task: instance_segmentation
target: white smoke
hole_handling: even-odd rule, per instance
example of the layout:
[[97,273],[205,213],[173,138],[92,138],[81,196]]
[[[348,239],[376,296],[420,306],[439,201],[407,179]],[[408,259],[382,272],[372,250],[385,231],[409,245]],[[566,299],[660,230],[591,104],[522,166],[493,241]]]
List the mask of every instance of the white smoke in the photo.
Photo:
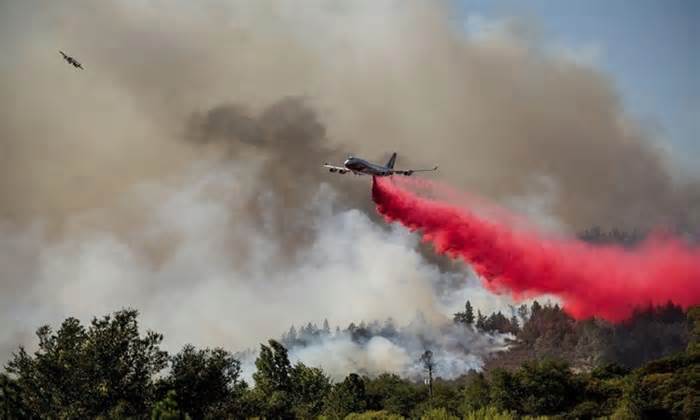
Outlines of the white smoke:
[[[32,332],[43,323],[56,324],[71,315],[84,321],[124,307],[134,307],[141,312],[142,325],[165,334],[164,348],[174,353],[187,343],[203,347],[223,347],[232,351],[255,347],[270,338],[278,337],[293,324],[300,325],[310,320],[327,318],[333,325],[346,326],[352,322],[391,318],[404,327],[396,337],[376,337],[360,344],[341,334],[303,348],[291,349],[294,357],[311,365],[321,365],[336,378],[354,370],[369,373],[387,371],[409,375],[426,343],[433,343],[436,354],[449,365],[445,374],[480,368],[481,358],[499,345],[474,333],[460,332],[449,324],[455,302],[443,299],[437,286],[447,275],[428,263],[416,249],[417,237],[397,227],[389,229],[375,223],[359,210],[335,210],[337,192],[322,183],[304,211],[292,213],[299,220],[287,222],[313,226],[313,241],[301,246],[292,263],[280,264],[284,251],[279,248],[275,230],[247,222],[246,203],[261,199],[269,210],[277,207],[275,194],[255,190],[250,178],[260,176],[256,162],[228,164],[199,163],[184,176],[160,184],[141,185],[123,197],[122,206],[78,215],[71,222],[72,234],[54,242],[45,236],[39,224],[28,230],[5,230],[0,240],[0,277],[28,285],[27,292],[10,298],[2,296],[0,342],[3,360],[18,345],[33,346]],[[121,216],[138,212],[139,222],[119,230],[109,226],[110,215],[117,210]],[[365,182],[369,180],[350,178],[347,182]],[[479,307],[481,299],[471,299]]]
[[[421,380],[428,374],[420,357],[427,349],[433,353],[433,376],[448,379],[454,379],[472,370],[477,371],[482,369],[485,356],[494,352],[506,350],[511,336],[507,334],[477,332],[474,328],[454,324],[446,320],[436,323],[428,321],[419,312],[409,324],[397,328],[390,319],[383,324],[376,321],[333,332],[314,328],[313,332],[300,333],[296,340],[284,335],[281,342],[288,348],[291,361],[322,368],[333,380],[340,381],[349,373],[353,372],[373,377],[381,373],[392,373],[414,380]],[[244,376],[249,382],[255,369],[254,362],[258,352],[252,349],[236,354],[242,361]]]
[[347,331],[321,337],[305,345],[292,346],[290,353],[291,358],[313,366],[319,366],[335,380],[340,380],[351,371],[372,376],[384,372],[393,373],[415,380],[419,380],[426,376],[426,370],[419,357],[428,349],[433,353],[434,369],[433,376],[448,379],[454,379],[472,370],[479,371],[483,366],[485,356],[493,352],[507,349],[508,334],[486,334],[477,332],[473,329],[449,323],[438,325],[428,322],[418,315],[411,323],[390,334],[369,330],[369,337],[356,339]]

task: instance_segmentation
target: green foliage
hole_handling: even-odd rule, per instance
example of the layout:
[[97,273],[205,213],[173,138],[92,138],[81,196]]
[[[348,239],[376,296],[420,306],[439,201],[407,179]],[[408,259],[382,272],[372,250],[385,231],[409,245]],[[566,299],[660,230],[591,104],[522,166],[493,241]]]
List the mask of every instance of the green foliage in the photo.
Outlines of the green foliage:
[[458,312],[454,314],[453,319],[455,323],[466,325],[471,325],[475,323],[475,318],[473,308],[469,300],[467,300],[465,304],[465,312]]
[[460,413],[459,407],[462,402],[462,389],[453,383],[440,380],[436,380],[433,386],[433,397],[429,400],[425,400],[417,406],[413,413],[413,417],[426,412],[426,410],[435,407],[444,408],[451,414],[456,415]]
[[402,420],[405,418],[399,415],[393,414],[383,410],[381,411],[370,411],[359,414],[357,413],[353,413],[345,417],[345,420]]
[[607,344],[610,355],[610,359],[631,368],[640,366],[646,362],[686,350],[689,336],[688,322],[682,308],[670,302],[660,307],[650,307],[643,310],[636,310],[631,319],[622,324],[614,326]]
[[419,402],[427,398],[425,389],[421,389],[416,385],[393,374],[382,374],[367,383],[368,407],[372,409],[383,409],[393,413],[408,416]]
[[451,414],[444,408],[435,408],[428,411],[421,416],[421,420],[459,420],[458,417]]
[[143,338],[139,335],[136,310],[123,310],[99,319],[94,319],[88,328],[83,327],[77,319],[69,318],[65,320],[59,330],[54,334],[49,326],[40,327],[37,333],[40,348],[31,356],[21,347],[7,365],[7,372],[16,377],[16,384],[24,406],[31,415],[44,418],[92,418],[112,415],[117,411],[126,416],[131,416],[146,412],[153,401],[154,394],[153,377],[167,365],[167,354],[159,349],[163,336],[149,331]]
[[596,368],[591,371],[591,377],[597,379],[607,379],[623,377],[629,373],[629,369],[626,368],[615,363],[607,363],[607,364],[600,366]]
[[491,403],[491,398],[490,396],[491,392],[490,385],[481,372],[468,383],[463,392],[463,397],[464,399],[460,407],[460,411],[463,413],[471,412],[487,406]]
[[572,352],[577,343],[577,339],[576,324],[573,318],[566,313],[557,305],[549,305],[541,306],[538,301],[534,301],[531,307],[529,320],[521,327],[518,337],[524,345],[534,350],[536,356],[541,358],[558,356],[562,355],[562,350],[567,350]]
[[696,352],[700,352],[700,306],[696,306],[689,309],[687,313],[687,320],[690,333],[689,336],[688,352],[692,353]]
[[178,405],[184,411],[196,419],[203,418],[214,413],[221,415],[236,408],[236,401],[241,395],[246,385],[240,378],[241,370],[239,361],[233,358],[231,354],[222,349],[210,349],[198,350],[190,345],[186,345],[181,352],[172,357],[170,374],[165,382],[167,387],[174,390]]
[[483,330],[485,325],[486,318],[478,309],[477,312],[477,316],[475,324],[476,328],[480,330]]
[[469,300],[467,300],[465,306],[465,315],[464,319],[466,323],[470,325],[474,323],[475,318],[474,315],[473,308]]
[[257,396],[254,401],[260,412],[271,418],[316,418],[324,409],[323,403],[331,388],[330,380],[321,369],[308,367],[301,363],[291,366],[286,348],[275,340],[269,340],[269,346],[261,345],[261,351],[256,361],[257,370],[253,375],[256,385],[254,392]]
[[177,403],[176,392],[172,390],[167,393],[165,398],[157,402],[151,412],[151,420],[189,420],[190,418],[188,415],[183,413],[179,408]]
[[677,418],[700,418],[700,353],[683,353],[678,355],[652,362],[641,368],[628,378],[629,382],[623,400],[632,404],[648,416],[671,416]]
[[290,375],[293,387],[294,408],[294,412],[297,418],[314,418],[322,413],[324,399],[330,391],[331,387],[330,379],[325,375],[321,369],[317,368],[308,367],[301,363],[297,363],[291,370]]
[[491,398],[495,406],[503,410],[512,410],[525,414],[554,414],[563,413],[574,407],[579,401],[581,394],[581,387],[566,363],[553,361],[545,361],[543,362],[527,362],[514,373],[502,370],[496,371],[491,384]]
[[364,411],[367,407],[367,397],[365,381],[355,373],[351,373],[340,383],[333,386],[325,401],[325,412],[328,417],[332,419],[342,419],[350,413]]
[[497,408],[492,406],[484,407],[468,413],[464,416],[464,420],[515,420],[518,418],[516,414],[512,412],[508,411],[502,411]]
[[28,410],[24,407],[21,396],[21,391],[15,381],[6,374],[0,373],[0,418],[9,420],[31,418]]
[[261,345],[260,353],[255,363],[257,370],[253,375],[255,383],[255,393],[259,395],[260,410],[266,417],[284,419],[293,418],[293,391],[290,373],[292,369],[287,350],[283,345],[274,340],[268,340],[269,346]]
[[[489,369],[487,375],[474,373],[455,381],[434,380],[431,398],[427,387],[388,373],[371,378],[352,374],[334,385],[322,370],[299,363],[291,365],[285,346],[273,340],[262,346],[253,376],[255,387],[250,390],[242,380],[240,362],[224,349],[198,349],[188,345],[170,359],[159,347],[162,337],[154,332],[139,334],[136,311],[124,310],[93,321],[86,327],[73,318],[67,318],[55,333],[47,325],[37,331],[39,349],[30,355],[22,347],[12,356],[0,378],[0,419],[65,418],[115,419],[119,418],[186,419],[245,418],[290,419],[455,419],[458,414],[467,419],[486,419],[545,418],[532,416],[552,415],[558,418],[700,418],[700,352],[697,347],[700,312],[694,307],[680,323],[678,308],[672,304],[640,312],[626,325],[612,327],[596,321],[574,322],[556,305],[541,305],[535,301],[530,311],[518,310],[525,322],[520,332],[521,344],[532,346],[535,356],[555,338],[562,339],[561,347],[585,353],[618,339],[620,330],[640,340],[661,325],[670,325],[671,346],[646,347],[646,357],[673,349],[678,325],[685,325],[690,344],[681,346],[685,351],[649,362],[634,370],[619,364],[588,361],[590,369],[571,369],[568,363],[550,360],[523,362],[518,369]],[[415,358],[429,370],[441,361],[427,351],[422,358]],[[369,328],[361,324],[350,329],[363,338]],[[305,337],[315,334],[314,325],[300,328]],[[490,318],[479,313],[477,323],[487,326]],[[325,324],[318,334],[327,334],[330,328]],[[171,369],[164,375],[160,374],[169,361]]]

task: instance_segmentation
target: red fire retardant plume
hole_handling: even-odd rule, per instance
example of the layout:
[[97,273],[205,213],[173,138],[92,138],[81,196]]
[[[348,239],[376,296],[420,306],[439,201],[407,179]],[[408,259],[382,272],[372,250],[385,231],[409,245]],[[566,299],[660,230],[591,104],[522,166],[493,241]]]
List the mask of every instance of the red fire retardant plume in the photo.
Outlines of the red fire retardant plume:
[[[378,211],[388,222],[397,221],[409,229],[421,231],[425,241],[430,241],[438,252],[461,258],[468,263],[484,281],[485,286],[496,293],[508,292],[516,299],[550,293],[561,298],[565,310],[577,319],[596,317],[615,322],[628,318],[635,308],[664,304],[671,301],[685,308],[700,303],[700,249],[692,247],[680,239],[666,236],[651,237],[632,250],[617,246],[591,245],[577,240],[549,237],[532,229],[515,228],[510,223],[487,220],[464,208],[419,196],[387,178],[374,178],[372,195]],[[424,191],[430,183],[419,185]]]

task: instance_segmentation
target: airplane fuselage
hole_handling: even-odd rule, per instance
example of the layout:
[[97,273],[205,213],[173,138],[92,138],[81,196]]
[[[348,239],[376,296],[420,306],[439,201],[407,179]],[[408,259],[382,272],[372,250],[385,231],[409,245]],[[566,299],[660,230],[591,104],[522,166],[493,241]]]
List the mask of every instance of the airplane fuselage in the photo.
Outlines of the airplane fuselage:
[[376,164],[360,158],[350,156],[344,161],[343,166],[336,166],[325,162],[322,166],[326,168],[332,173],[344,174],[350,172],[356,175],[362,175],[379,176],[381,177],[395,175],[411,176],[414,172],[425,172],[437,170],[437,166],[431,169],[395,169],[394,167],[396,160],[397,154],[394,152],[388,162],[384,165]]
[[376,176],[388,176],[392,174],[391,169],[384,166],[379,165],[371,163],[363,159],[352,157],[347,159],[344,163],[344,167],[350,171],[356,174],[360,174]]

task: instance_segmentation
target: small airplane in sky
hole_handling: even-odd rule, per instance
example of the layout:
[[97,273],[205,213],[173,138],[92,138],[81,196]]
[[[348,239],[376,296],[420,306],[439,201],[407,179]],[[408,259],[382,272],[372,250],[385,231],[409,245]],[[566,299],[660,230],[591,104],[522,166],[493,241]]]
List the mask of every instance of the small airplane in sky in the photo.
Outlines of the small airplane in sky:
[[75,58],[70,56],[66,54],[62,51],[59,51],[61,54],[64,60],[65,60],[76,68],[83,69],[83,68],[80,62],[78,62]]
[[396,175],[410,176],[416,172],[422,172],[437,171],[438,165],[431,169],[412,169],[402,170],[394,169],[397,153],[393,153],[388,162],[384,165],[375,164],[353,156],[349,156],[342,166],[335,166],[325,162],[322,166],[326,168],[332,173],[344,174],[348,172],[351,172],[357,175],[387,176]]

